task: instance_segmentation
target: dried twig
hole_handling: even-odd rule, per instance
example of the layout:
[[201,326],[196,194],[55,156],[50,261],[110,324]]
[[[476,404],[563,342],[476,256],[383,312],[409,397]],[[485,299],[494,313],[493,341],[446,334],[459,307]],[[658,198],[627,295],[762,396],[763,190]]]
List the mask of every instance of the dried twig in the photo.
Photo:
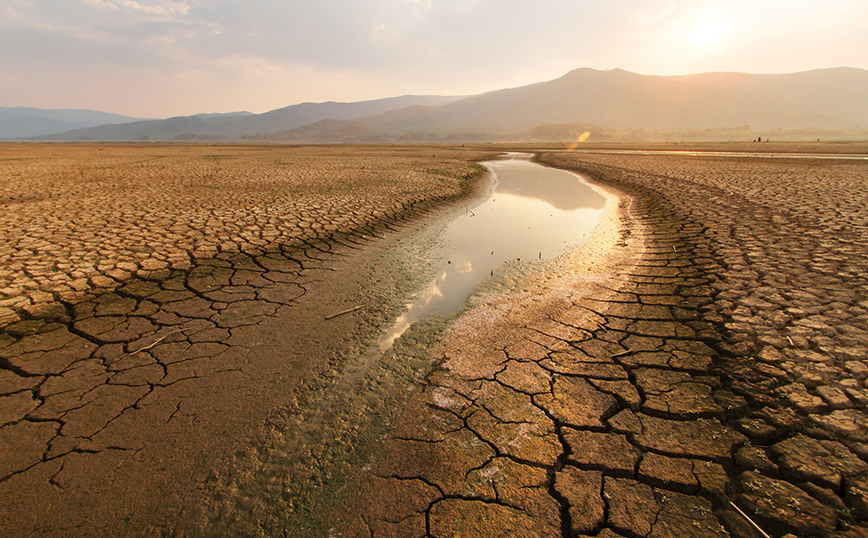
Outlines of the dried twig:
[[628,350],[613,355],[612,354],[610,358],[614,359],[634,353],[634,351],[628,349]]
[[360,305],[355,307],[327,316],[323,319],[328,320],[329,320],[339,316],[353,312],[363,308],[363,307],[364,306]]
[[169,336],[179,333],[183,333],[186,329],[177,329],[166,334],[149,345],[141,348],[135,351],[128,354],[128,356],[132,356],[138,353],[149,349],[155,346],[163,340]]
[[734,503],[730,502],[729,504],[743,517],[765,538],[771,538],[765,531],[746,514]]

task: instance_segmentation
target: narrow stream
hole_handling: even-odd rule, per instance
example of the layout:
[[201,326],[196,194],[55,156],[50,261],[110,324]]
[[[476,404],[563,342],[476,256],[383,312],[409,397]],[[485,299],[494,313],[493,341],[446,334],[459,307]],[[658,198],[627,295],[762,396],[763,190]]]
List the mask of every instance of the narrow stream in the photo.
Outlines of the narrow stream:
[[[327,536],[352,491],[346,488],[379,448],[381,440],[402,411],[405,399],[432,365],[427,347],[445,327],[446,321],[461,309],[478,285],[506,285],[517,276],[545,271],[550,262],[583,243],[599,221],[608,200],[575,174],[531,163],[529,154],[510,154],[504,159],[483,164],[491,171],[488,189],[478,200],[415,231],[412,238],[395,243],[380,258],[387,267],[401,271],[408,267],[434,277],[407,305],[404,312],[376,342],[365,342],[359,353],[345,357],[327,380],[300,395],[297,403],[270,415],[263,444],[246,456],[237,458],[220,483],[213,486],[214,508],[208,523],[216,530],[227,524],[225,534],[239,534],[242,527],[248,535]],[[417,321],[407,337],[394,344]]]
[[407,310],[379,340],[380,351],[384,352],[415,322],[435,312],[447,315],[459,311],[474,288],[485,279],[491,277],[507,262],[513,260],[542,260],[557,257],[567,248],[575,245],[596,226],[606,199],[582,181],[579,176],[569,172],[545,167],[531,162],[529,154],[510,154],[505,160],[483,163],[491,172],[492,182],[487,193],[475,206],[466,208],[464,213],[448,224],[441,237],[441,248],[430,257],[438,260],[437,276],[407,306]]

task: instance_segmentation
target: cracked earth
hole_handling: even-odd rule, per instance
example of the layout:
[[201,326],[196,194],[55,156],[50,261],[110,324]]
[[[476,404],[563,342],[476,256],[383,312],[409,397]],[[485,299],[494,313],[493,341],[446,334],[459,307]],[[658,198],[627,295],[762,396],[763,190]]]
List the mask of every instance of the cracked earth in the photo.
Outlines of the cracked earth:
[[865,162],[571,154],[551,153],[540,156],[541,163],[575,170],[622,195],[620,234],[604,267],[586,268],[574,261],[572,277],[547,281],[520,294],[483,296],[468,313],[451,325],[431,356],[437,362],[355,482],[331,532],[346,536],[543,536],[660,537],[865,536],[868,528],[865,362],[868,337],[868,215],[865,211],[868,166]]
[[[298,329],[349,306],[344,293],[326,293],[351,270],[339,261],[368,248],[383,229],[373,225],[339,240],[306,238],[303,249],[257,247],[188,257],[191,266],[153,268],[129,281],[94,267],[118,283],[108,294],[89,276],[84,298],[49,289],[36,270],[17,268],[36,254],[2,258],[12,271],[6,289],[19,282],[4,304],[8,321],[0,348],[3,403],[0,486],[4,529],[72,534],[110,528],[117,534],[293,536],[539,536],[660,537],[865,536],[868,529],[868,430],[866,423],[868,363],[868,166],[867,162],[757,158],[542,153],[539,162],[579,172],[613,194],[607,219],[589,242],[551,266],[503,281],[474,298],[468,312],[448,323],[413,330],[376,364],[330,364],[333,382],[302,394],[285,385],[296,404],[288,405],[272,394],[277,376],[303,378],[308,364],[294,357],[322,348],[346,357],[346,347],[327,347],[341,330],[358,336],[349,321],[294,348],[284,341],[301,337]],[[158,495],[179,496],[176,506],[207,498],[207,508],[165,514],[141,498],[155,493],[149,473],[176,479],[162,482]],[[275,321],[294,301],[315,309],[314,295],[326,302],[299,322]],[[264,421],[259,438],[228,441],[237,427]],[[433,183],[403,191],[408,200],[428,200]],[[58,306],[33,310],[37,293],[50,293]],[[173,455],[209,458],[202,466],[177,465]],[[470,177],[471,167],[440,156],[459,170],[452,178]],[[48,515],[49,508],[63,510],[66,528]],[[243,413],[250,401],[265,411]],[[411,168],[428,155],[420,148]]]
[[253,443],[250,432],[275,408],[284,405],[325,371],[377,314],[360,313],[323,321],[365,292],[352,266],[363,259],[371,244],[400,233],[402,222],[417,220],[434,204],[465,196],[479,170],[462,157],[425,148],[347,150],[239,147],[16,145],[2,147],[1,170],[0,256],[0,535],[48,534],[61,535],[138,534],[162,521],[190,518],[184,506],[201,504],[200,486],[223,459]]

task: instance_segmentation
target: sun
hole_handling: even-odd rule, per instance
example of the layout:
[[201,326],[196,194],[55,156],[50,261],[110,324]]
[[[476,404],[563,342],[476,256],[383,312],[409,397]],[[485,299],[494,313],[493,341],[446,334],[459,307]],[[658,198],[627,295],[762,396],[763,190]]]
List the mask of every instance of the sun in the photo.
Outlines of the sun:
[[706,19],[698,22],[691,34],[691,41],[697,48],[705,50],[714,48],[719,43],[725,32],[724,24],[719,20],[713,19]]

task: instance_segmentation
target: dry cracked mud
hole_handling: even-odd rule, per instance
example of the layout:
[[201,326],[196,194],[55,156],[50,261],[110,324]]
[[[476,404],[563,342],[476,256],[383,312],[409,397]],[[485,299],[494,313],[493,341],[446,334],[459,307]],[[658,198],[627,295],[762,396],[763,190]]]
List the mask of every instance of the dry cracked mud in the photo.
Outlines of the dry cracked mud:
[[[434,148],[308,148],[124,145],[8,145],[0,147],[0,330],[0,535],[137,535],[171,521],[196,518],[187,507],[201,504],[202,485],[220,462],[254,444],[256,429],[273,409],[291,404],[298,393],[310,388],[381,314],[376,307],[332,320],[323,319],[363,299],[372,307],[370,284],[356,268],[376,257],[370,246],[389,243],[406,222],[425,216],[430,207],[467,195],[481,171],[470,160],[482,153]],[[378,275],[386,297],[391,284]]]
[[[587,254],[569,263],[574,275],[528,286],[523,293],[485,295],[446,331],[430,355],[435,364],[363,471],[340,491],[350,491],[329,520],[333,534],[344,536],[589,536],[614,537],[737,536],[864,536],[868,533],[865,486],[868,476],[865,402],[868,326],[867,161],[543,153],[540,162],[577,171],[622,195],[620,241],[613,245],[605,263]],[[591,258],[600,266],[583,267]]]
[[[858,537],[868,534],[868,381],[868,161],[542,152],[539,162],[577,171],[615,195],[607,219],[590,242],[551,265],[485,289],[458,320],[409,332],[388,355],[357,370],[334,364],[335,383],[293,397],[299,402],[267,417],[258,439],[223,440],[239,425],[262,419],[264,411],[244,416],[227,399],[278,407],[273,377],[310,366],[294,356],[322,348],[344,358],[348,348],[331,342],[336,334],[362,335],[348,321],[293,348],[286,338],[346,305],[346,295],[330,296],[328,290],[352,271],[342,261],[374,247],[356,234],[340,241],[306,238],[306,249],[204,255],[194,266],[141,275],[132,283],[66,303],[66,317],[45,323],[23,307],[7,304],[15,316],[0,347],[4,399],[3,453],[2,528],[29,533],[59,532],[52,510],[66,514],[65,535],[109,528],[116,534],[286,536],[597,536],[602,537],[735,536]],[[168,514],[153,510],[141,494],[154,492],[128,481],[154,469],[194,486],[177,503],[209,497],[207,509]],[[171,447],[185,445],[192,430],[207,465],[173,466]],[[326,303],[293,324],[272,322],[285,308],[314,295]],[[347,401],[326,410],[336,386]],[[218,396],[195,399],[185,394],[194,388]],[[215,457],[211,452],[229,446],[238,450]],[[430,200],[430,186],[413,193]],[[166,483],[162,495],[179,495]],[[159,448],[164,459],[148,459]]]

